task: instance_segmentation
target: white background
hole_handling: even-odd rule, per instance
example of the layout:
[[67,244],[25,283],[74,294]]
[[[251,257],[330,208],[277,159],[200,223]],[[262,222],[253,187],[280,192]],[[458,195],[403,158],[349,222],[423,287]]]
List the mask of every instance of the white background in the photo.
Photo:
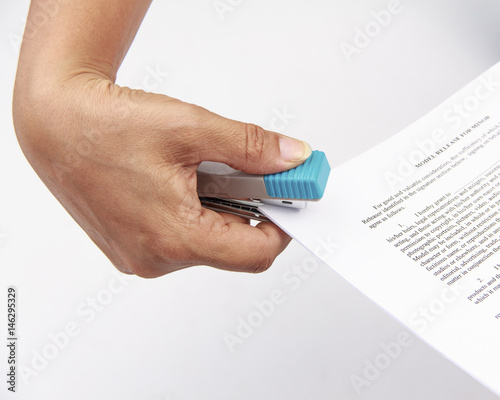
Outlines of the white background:
[[[236,274],[198,266],[154,280],[130,279],[119,282],[112,266],[39,181],[19,150],[12,127],[11,96],[17,59],[17,41],[22,32],[29,1],[0,0],[0,247],[0,324],[0,399],[141,399],[145,400],[224,399],[492,399],[497,398],[467,375],[416,338],[358,394],[350,381],[353,374],[365,379],[364,368],[383,353],[382,345],[395,341],[403,328],[294,242],[277,260],[270,270],[260,275]],[[401,1],[401,10],[349,63],[339,47],[343,41],[352,45],[356,28],[364,29],[376,20],[373,13],[387,8],[388,1],[332,1],[260,0],[237,2],[220,18],[211,0],[155,1],[119,73],[118,84],[149,88],[205,107],[230,118],[256,123],[268,129],[279,124],[282,132],[309,141],[314,148],[325,151],[334,167],[403,129],[500,59],[500,4],[493,0],[465,1]],[[18,395],[8,395],[5,382],[6,292],[9,285],[17,287],[19,297],[18,332],[19,363],[34,372],[25,379],[18,375]],[[256,314],[256,303],[270,298],[272,290],[282,290],[284,301],[242,342],[229,349],[222,336],[227,332],[235,335],[240,320]],[[317,269],[298,278],[295,286],[285,280],[297,269],[317,264]],[[276,119],[276,110],[285,110],[294,116],[285,123]],[[79,332],[73,338],[63,339],[68,324]],[[100,311],[90,316],[92,298]],[[59,337],[59,350],[51,337]],[[329,184],[336,184],[333,173]],[[150,71],[162,71],[160,77]]]

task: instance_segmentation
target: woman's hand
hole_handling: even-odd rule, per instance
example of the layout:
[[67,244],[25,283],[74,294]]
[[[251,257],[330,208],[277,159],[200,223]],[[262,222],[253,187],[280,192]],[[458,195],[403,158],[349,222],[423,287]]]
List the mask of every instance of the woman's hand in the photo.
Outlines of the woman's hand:
[[[242,218],[201,208],[196,189],[196,170],[201,161],[218,161],[249,173],[274,173],[295,167],[305,161],[311,151],[307,144],[252,125],[223,118],[200,107],[161,95],[120,87],[113,83],[116,71],[147,8],[148,1],[120,0],[76,0],[60,4],[56,14],[38,32],[38,36],[23,41],[14,96],[14,122],[19,141],[26,156],[43,181],[72,216],[119,270],[145,277],[157,277],[185,267],[202,264],[235,271],[259,272],[267,269],[291,239],[272,223],[266,222],[253,226]],[[27,25],[35,18],[39,1],[32,2]],[[108,20],[118,15],[111,31]],[[107,18],[106,24],[98,18]]]

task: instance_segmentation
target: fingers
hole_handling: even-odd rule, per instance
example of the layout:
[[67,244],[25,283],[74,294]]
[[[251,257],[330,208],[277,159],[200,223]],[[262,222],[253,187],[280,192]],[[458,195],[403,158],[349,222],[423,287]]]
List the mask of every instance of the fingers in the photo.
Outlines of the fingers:
[[[211,225],[209,235],[203,234],[204,229],[199,230],[204,242],[200,242],[201,238],[199,234],[194,240],[204,245],[196,247],[200,257],[204,258],[206,264],[221,269],[242,272],[258,273],[267,270],[276,258],[287,246],[291,240],[287,234],[271,222],[261,222],[256,226],[252,226],[246,221],[242,223],[240,217],[230,216],[222,213],[216,215],[222,217],[216,222],[207,222]],[[207,210],[206,214],[210,213],[216,214]]]
[[305,142],[271,131],[267,131],[257,125],[227,119],[196,106],[184,104],[185,108],[183,121],[187,126],[183,129],[186,134],[179,138],[178,148],[182,149],[182,153],[190,156],[189,163],[198,163],[202,161],[215,161],[225,163],[236,169],[255,174],[265,174],[279,172],[296,167],[304,162],[311,155],[311,147]]
[[[224,162],[237,169],[252,173],[272,173],[295,167],[305,161],[311,152],[310,146],[305,143],[256,126],[223,118],[202,108],[160,95],[139,92],[133,96],[128,94],[127,100],[130,104],[126,118],[122,118],[119,136],[125,150],[127,168],[136,168],[155,175],[149,177],[160,190],[151,193],[160,196],[158,201],[138,202],[146,215],[163,215],[165,223],[161,229],[157,221],[144,221],[144,217],[136,224],[151,237],[139,246],[139,251],[133,246],[122,246],[123,259],[127,260],[128,270],[142,277],[154,277],[193,265],[208,265],[227,270],[257,272],[266,270],[292,239],[272,223],[261,223],[255,227],[239,217],[201,209],[196,193],[196,168],[198,163],[205,160]],[[125,212],[140,216],[135,210],[127,210],[128,204],[124,203]],[[136,192],[137,198],[144,195]]]
[[304,162],[311,155],[311,148],[307,143],[271,131],[267,131],[256,125],[229,120],[219,117],[217,121],[220,128],[212,134],[220,144],[216,148],[209,145],[206,150],[217,152],[220,161],[225,163],[236,169],[255,174],[265,174],[278,172],[296,167]]

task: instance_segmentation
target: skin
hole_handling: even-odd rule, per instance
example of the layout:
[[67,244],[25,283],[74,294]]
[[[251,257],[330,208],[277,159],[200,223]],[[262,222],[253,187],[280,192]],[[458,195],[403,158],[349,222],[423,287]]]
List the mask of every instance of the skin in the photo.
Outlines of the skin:
[[201,161],[218,161],[249,173],[268,174],[299,166],[310,154],[311,148],[305,143],[253,125],[224,118],[199,107],[162,95],[121,87],[114,83],[117,71],[130,46],[150,4],[150,0],[32,0],[19,60],[13,100],[13,115],[16,134],[26,157],[45,184],[87,234],[120,271],[148,278],[157,277],[189,266],[206,265],[233,271],[258,272],[266,270],[291,239],[274,224],[267,222],[252,226],[245,219],[201,208],[196,191],[196,169]]

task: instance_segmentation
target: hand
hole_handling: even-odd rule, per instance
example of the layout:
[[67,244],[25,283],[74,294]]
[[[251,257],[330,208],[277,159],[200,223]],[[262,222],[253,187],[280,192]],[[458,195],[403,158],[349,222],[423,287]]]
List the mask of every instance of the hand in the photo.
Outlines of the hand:
[[297,166],[311,154],[307,144],[252,125],[226,119],[199,107],[161,95],[119,87],[108,80],[92,74],[80,74],[64,81],[64,87],[43,104],[42,115],[30,114],[15,119],[20,142],[28,158],[43,180],[62,204],[118,269],[144,277],[157,277],[185,267],[203,264],[235,271],[259,272],[268,268],[291,239],[271,222],[251,226],[246,219],[223,213],[217,213],[201,207],[196,190],[196,170],[200,162],[206,160],[223,162],[234,168],[251,173],[274,173]]
[[291,239],[272,223],[261,223],[255,227],[239,217],[207,210],[201,207],[196,190],[196,169],[201,161],[218,161],[250,173],[274,173],[300,165],[312,151],[307,144],[252,125],[226,119],[199,107],[164,96],[120,87],[114,84],[116,73],[150,4],[150,0],[76,0],[46,4],[46,0],[32,0],[19,60],[13,102],[14,123],[19,142],[28,160],[50,190],[119,270],[145,277],[156,277],[185,267],[202,264],[230,270],[256,272],[266,270]]

